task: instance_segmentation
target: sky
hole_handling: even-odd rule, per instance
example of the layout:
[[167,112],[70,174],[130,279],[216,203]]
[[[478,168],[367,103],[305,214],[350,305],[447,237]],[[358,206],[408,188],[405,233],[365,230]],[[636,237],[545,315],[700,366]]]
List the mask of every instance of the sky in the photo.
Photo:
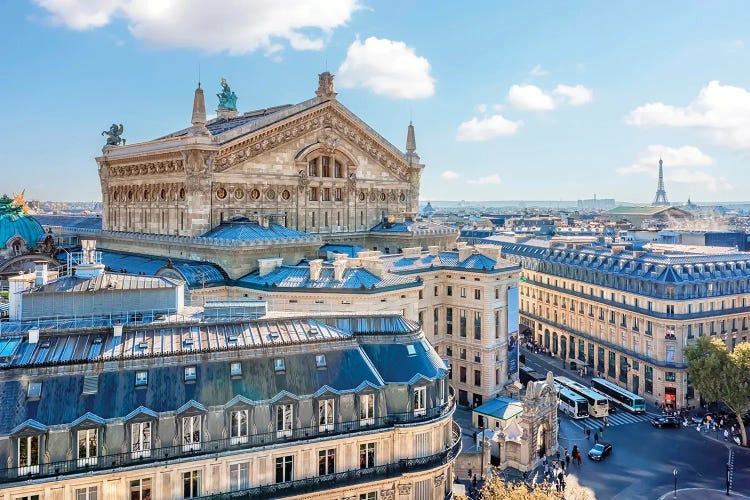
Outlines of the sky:
[[6,119],[0,120],[0,192],[15,193],[25,189],[27,199],[68,201],[101,200],[96,161],[105,140],[100,133],[114,123],[123,123],[127,144],[149,140],[189,126],[193,93],[200,73],[209,111],[217,106],[221,78],[226,78],[237,95],[240,112],[305,101],[314,96],[319,72],[333,71],[339,101],[399,148],[404,149],[408,121],[415,125],[418,152],[426,165],[421,184],[421,200],[571,200],[597,197],[649,204],[654,198],[659,157],[663,159],[667,195],[671,202],[750,201],[750,36],[750,4],[738,1],[551,1],[283,0],[17,0],[0,6],[0,31],[2,35],[0,101]]

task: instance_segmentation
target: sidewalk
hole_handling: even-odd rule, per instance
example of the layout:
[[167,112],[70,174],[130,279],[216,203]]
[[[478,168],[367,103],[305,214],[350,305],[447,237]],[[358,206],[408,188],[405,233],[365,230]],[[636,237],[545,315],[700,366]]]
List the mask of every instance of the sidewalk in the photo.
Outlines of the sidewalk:
[[687,488],[685,489],[678,489],[676,498],[674,490],[668,492],[660,496],[658,500],[666,500],[675,498],[689,500],[714,500],[730,498],[748,499],[749,497],[732,492],[728,498],[724,490],[719,490],[699,488]]

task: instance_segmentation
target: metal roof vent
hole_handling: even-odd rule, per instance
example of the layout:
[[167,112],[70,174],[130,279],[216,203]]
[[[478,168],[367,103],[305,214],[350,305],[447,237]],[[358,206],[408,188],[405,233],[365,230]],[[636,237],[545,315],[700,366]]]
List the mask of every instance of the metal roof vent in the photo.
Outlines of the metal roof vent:
[[187,347],[189,347],[193,345],[193,343],[194,343],[192,338],[187,338],[183,340],[183,345]]
[[102,338],[96,338],[93,340],[93,344],[101,344],[103,342]]
[[314,336],[318,335],[320,333],[318,328],[316,327],[311,327],[308,332],[309,335]]
[[148,348],[148,346],[147,342],[140,342],[137,347],[144,350]]
[[229,341],[227,342],[237,342],[238,338],[236,335],[229,335],[227,340]]

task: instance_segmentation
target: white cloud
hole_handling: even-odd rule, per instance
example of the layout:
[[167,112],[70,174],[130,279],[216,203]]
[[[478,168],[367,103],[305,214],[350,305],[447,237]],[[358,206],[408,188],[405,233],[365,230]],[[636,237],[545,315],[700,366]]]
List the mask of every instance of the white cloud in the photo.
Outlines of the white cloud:
[[440,177],[445,180],[454,180],[460,178],[459,174],[453,171],[448,170],[441,173]]
[[508,100],[511,106],[517,109],[526,110],[553,110],[555,107],[555,103],[550,95],[542,91],[539,87],[532,85],[521,85],[513,84],[508,93]]
[[458,128],[457,141],[485,141],[496,137],[512,135],[516,133],[523,122],[519,121],[514,122],[505,118],[498,114],[483,119],[479,119],[475,117],[468,121],[461,123]]
[[426,58],[416,55],[415,50],[403,42],[369,37],[363,43],[358,39],[353,42],[348,49],[346,58],[338,70],[338,85],[343,88],[365,87],[376,94],[392,98],[415,99],[431,97],[434,93],[434,80],[430,74],[430,64]]
[[318,50],[324,47],[332,30],[347,23],[355,10],[361,8],[357,0],[287,0],[280,2],[261,0],[223,0],[219,9],[214,3],[202,0],[159,1],[153,0],[33,0],[48,12],[52,22],[77,31],[103,27],[116,18],[122,18],[128,23],[130,34],[156,47],[175,48],[197,48],[214,52],[228,51],[232,54],[242,54],[261,49],[270,54],[276,53],[288,45],[297,50]]
[[504,110],[505,106],[501,104],[496,104],[494,105],[493,106],[493,110],[497,112]]
[[593,91],[580,84],[573,86],[558,84],[553,91],[553,93],[559,100],[568,105],[573,106],[579,106],[591,102],[593,98]]
[[500,184],[502,181],[499,175],[495,174],[475,179],[466,180],[468,184],[475,184],[484,185],[488,184],[495,185]]
[[664,174],[666,183],[690,184],[702,187],[714,192],[722,190],[728,190],[732,188],[726,178],[712,171],[715,164],[714,159],[694,146],[683,146],[675,148],[662,145],[650,145],[640,153],[634,163],[625,167],[618,168],[616,172],[622,175],[639,174],[647,174],[654,178],[658,177],[658,164],[660,157],[663,161]]
[[482,114],[486,113],[487,109],[487,105],[485,104],[479,104],[477,107],[477,111],[481,114]]
[[578,106],[589,103],[593,98],[593,91],[580,84],[573,86],[560,84],[555,87],[551,92],[547,92],[534,85],[520,85],[516,84],[512,85],[508,93],[508,101],[514,108],[522,110],[533,110],[544,111],[553,110],[562,105],[574,106]]
[[537,64],[530,72],[529,74],[532,76],[543,76],[547,75],[547,71],[543,69],[541,65]]
[[692,128],[704,131],[714,143],[737,150],[750,151],[750,92],[741,87],[722,85],[717,81],[710,81],[691,103],[683,107],[669,105],[659,102],[648,103],[637,108],[627,115],[626,123],[640,127],[661,126],[680,128]]

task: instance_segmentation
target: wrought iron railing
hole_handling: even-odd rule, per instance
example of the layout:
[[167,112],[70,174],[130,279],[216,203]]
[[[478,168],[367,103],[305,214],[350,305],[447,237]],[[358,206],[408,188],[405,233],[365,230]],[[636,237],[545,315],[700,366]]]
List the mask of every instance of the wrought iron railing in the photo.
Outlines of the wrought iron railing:
[[[461,451],[461,429],[454,421],[453,426],[451,444],[444,450],[438,453],[424,457],[399,460],[393,463],[378,465],[374,467],[345,471],[328,475],[318,476],[291,481],[258,486],[240,490],[209,495],[200,498],[204,500],[221,500],[274,498],[290,496],[348,486],[400,476],[406,473],[419,472],[450,463]],[[452,481],[449,477],[445,481]]]
[[202,442],[197,445],[186,446],[180,445],[149,449],[146,453],[142,451],[103,455],[98,456],[95,464],[81,465],[77,459],[39,464],[34,470],[33,474],[28,472],[29,467],[14,467],[0,469],[0,484],[19,481],[98,471],[104,471],[119,467],[145,466],[169,460],[199,459],[207,455],[224,452],[239,452],[265,446],[303,441],[308,439],[334,437],[356,432],[386,429],[398,425],[425,422],[441,418],[451,413],[455,407],[455,401],[452,395],[445,404],[427,409],[424,414],[416,415],[412,412],[390,414],[386,416],[367,419],[336,423],[331,429],[323,430],[318,426],[304,427],[281,432],[274,431],[239,437],[232,437]]

